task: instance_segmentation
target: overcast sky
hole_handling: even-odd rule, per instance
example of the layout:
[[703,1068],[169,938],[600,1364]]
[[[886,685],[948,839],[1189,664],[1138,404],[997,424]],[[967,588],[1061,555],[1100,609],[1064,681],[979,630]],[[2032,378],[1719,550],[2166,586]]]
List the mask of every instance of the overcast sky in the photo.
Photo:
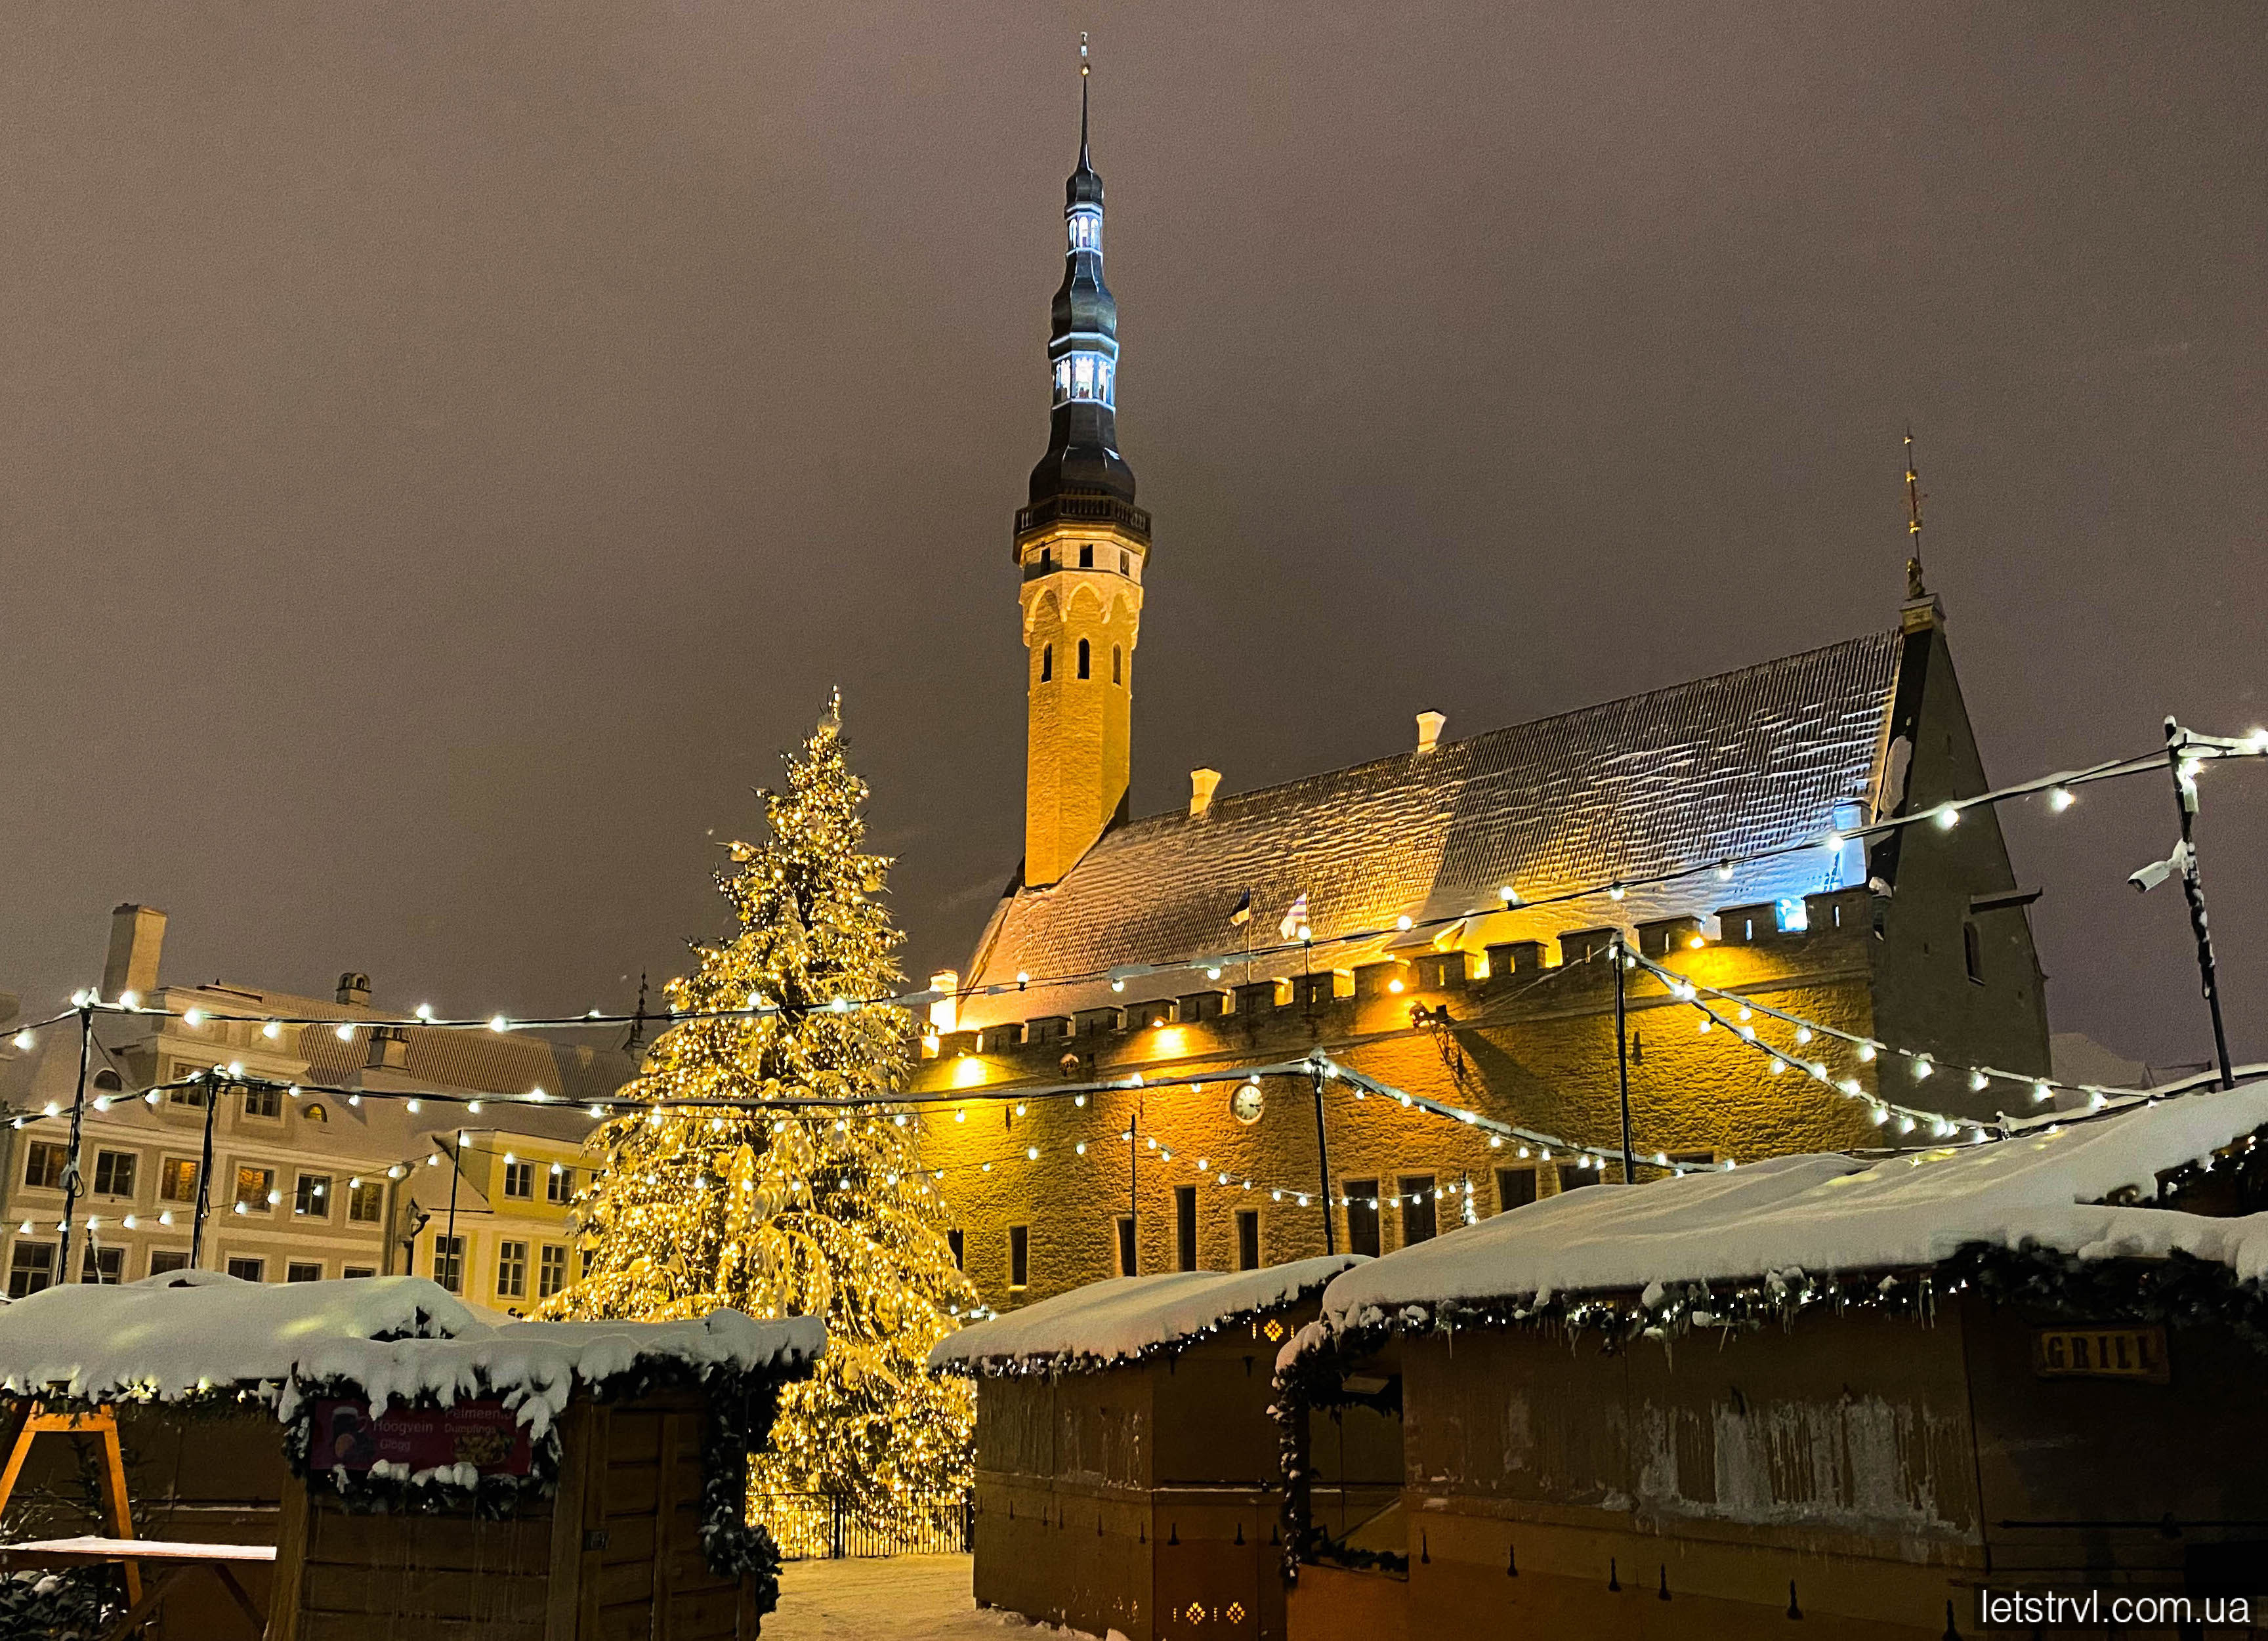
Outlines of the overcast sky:
[[[772,6],[614,0],[600,4],[28,6],[0,17],[0,981],[43,1010],[98,975],[109,907],[131,898],[171,912],[166,976],[312,989],[365,968],[382,1004],[477,1012],[621,1005],[718,923],[717,843],[759,828],[751,796],[839,683],[916,973],[961,959],[1020,853],[1022,682],[1009,523],[1047,432],[1044,339],[1076,121],[1076,33],[1094,33],[1096,136],[1124,350],[1119,428],[1157,534],[1135,688],[1135,811],[1181,804],[1198,763],[1239,790],[1402,749],[1429,707],[1459,735],[1837,640],[1895,621],[1906,548],[1897,434],[1913,423],[1928,497],[1926,553],[1992,775],[2001,781],[2154,746],[2162,714],[2235,732],[2268,720],[2264,391],[2268,55],[2254,5],[1045,4]],[[2062,1028],[2163,1063],[2208,1052],[2181,902],[2122,882],[2173,841],[2172,798],[2154,777],[2009,825]],[[2236,1048],[2268,1057],[2268,764],[2213,773],[2199,835]]]

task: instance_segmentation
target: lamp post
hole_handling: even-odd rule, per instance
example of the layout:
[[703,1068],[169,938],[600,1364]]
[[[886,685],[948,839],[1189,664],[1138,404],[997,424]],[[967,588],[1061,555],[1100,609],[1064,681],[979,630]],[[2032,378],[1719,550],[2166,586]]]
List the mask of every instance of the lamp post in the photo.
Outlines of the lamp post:
[[1621,1142],[1624,1166],[1623,1183],[1635,1184],[1634,1160],[1629,1085],[1628,1037],[1626,1024],[1626,975],[1628,964],[1623,934],[1618,929],[1614,935],[1611,946],[1615,983],[1615,1022],[1619,1095]]

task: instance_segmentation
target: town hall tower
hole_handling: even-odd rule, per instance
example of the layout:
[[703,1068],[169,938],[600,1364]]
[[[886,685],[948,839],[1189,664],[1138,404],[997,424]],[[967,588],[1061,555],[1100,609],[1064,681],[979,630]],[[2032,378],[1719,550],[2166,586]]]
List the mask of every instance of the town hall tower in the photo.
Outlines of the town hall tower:
[[1027,650],[1027,754],[1024,884],[1043,887],[1060,880],[1108,827],[1127,818],[1132,669],[1151,537],[1149,514],[1135,504],[1135,475],[1116,446],[1115,398],[1119,364],[1116,303],[1102,276],[1103,184],[1090,161],[1087,124],[1087,64],[1082,40],[1081,141],[1078,164],[1066,186],[1064,276],[1054,299],[1049,350],[1053,404],[1049,449],[1031,474],[1027,504],[1016,514],[1013,553],[1020,567],[1023,639]]

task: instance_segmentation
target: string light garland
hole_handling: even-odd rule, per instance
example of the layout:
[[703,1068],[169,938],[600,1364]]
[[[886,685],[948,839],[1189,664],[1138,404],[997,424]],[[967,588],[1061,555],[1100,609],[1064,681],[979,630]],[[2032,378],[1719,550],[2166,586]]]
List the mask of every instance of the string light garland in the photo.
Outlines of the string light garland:
[[[1391,924],[1253,947],[1233,954],[1207,953],[1156,962],[1122,962],[1056,975],[1019,974],[1014,980],[954,989],[838,994],[788,1004],[757,996],[740,1004],[719,1001],[697,1009],[672,999],[665,1015],[587,1011],[555,1015],[444,1017],[424,1004],[408,1015],[301,1015],[242,1012],[190,1005],[179,1010],[144,1006],[131,992],[107,1001],[92,987],[73,993],[71,1010],[20,1029],[18,1039],[75,1016],[82,1006],[99,1014],[179,1019],[193,1027],[210,1022],[270,1027],[328,1027],[349,1038],[357,1030],[421,1027],[500,1034],[708,1020],[758,1020],[785,1013],[879,1008],[918,1010],[936,1003],[1104,982],[1121,991],[1126,980],[1193,970],[1224,971],[1227,966],[1373,942],[1399,933],[1437,930],[1502,910],[1529,910],[1602,896],[1621,900],[1630,889],[1679,882],[1710,873],[1728,880],[1738,867],[1880,838],[1918,825],[1949,829],[1970,811],[2045,793],[2055,813],[2066,812],[2082,785],[2163,771],[2167,758],[2162,747],[2139,756],[2117,759],[2036,777],[1915,812],[1721,859],[1577,886],[1532,897],[1506,884],[1473,908],[1424,919],[1399,916]],[[2256,729],[2242,739],[2195,737],[2180,750],[2181,777],[2192,784],[2206,763],[2268,755],[2268,729]],[[751,845],[733,843],[731,850],[752,855]]]
[[[1772,1058],[1782,1071],[1794,1070],[1851,1099],[1864,1100],[1874,1109],[1876,1122],[1909,1133],[1926,1124],[1936,1140],[1949,1137],[1963,1128],[1975,1130],[1977,1138],[2005,1137],[2050,1122],[2079,1122],[2182,1095],[2209,1082],[2211,1074],[2159,1088],[2138,1091],[2072,1081],[1938,1059],[1931,1051],[1903,1048],[1769,1005],[1744,993],[1702,984],[1631,950],[1627,954],[1632,964],[1662,982],[1675,1000],[1704,1015],[1704,1032],[1722,1028],[1737,1042]],[[2085,1097],[2084,1110],[2021,1116],[2003,1111],[1986,1120],[1903,1102],[1880,1092],[1867,1093],[1854,1076],[1837,1077],[1820,1059],[1764,1043],[1746,1017],[1758,1014],[1794,1029],[1799,1049],[1818,1036],[1832,1039],[1854,1050],[1859,1062],[1879,1065],[1886,1060],[1903,1063],[1917,1083],[1943,1073],[1964,1079],[1970,1092],[1981,1093],[1997,1084],[2023,1088],[2035,1105],[2046,1104],[2058,1091]],[[1739,1014],[1733,1019],[1701,1000],[1704,996],[1734,1004]],[[2239,1073],[2250,1075],[2268,1067],[2246,1066]]]

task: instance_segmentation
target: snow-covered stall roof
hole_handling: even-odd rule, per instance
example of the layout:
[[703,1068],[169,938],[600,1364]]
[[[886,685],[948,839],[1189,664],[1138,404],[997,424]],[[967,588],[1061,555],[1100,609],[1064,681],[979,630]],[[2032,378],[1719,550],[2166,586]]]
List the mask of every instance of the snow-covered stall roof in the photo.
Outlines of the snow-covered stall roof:
[[671,1360],[700,1372],[800,1368],[824,1351],[824,1325],[816,1318],[762,1323],[733,1311],[676,1322],[492,1323],[426,1277],[397,1277],[280,1284],[254,1284],[209,1272],[180,1272],[127,1284],[55,1286],[0,1310],[0,1388],[20,1393],[62,1386],[74,1399],[174,1399],[228,1385],[352,1382],[373,1402],[430,1394],[446,1405],[458,1394],[509,1389],[534,1404],[532,1422],[545,1425],[577,1383],[593,1384],[647,1362]]
[[342,1340],[325,1342],[305,1352],[296,1367],[299,1383],[351,1384],[377,1409],[391,1398],[413,1406],[427,1397],[446,1407],[457,1398],[501,1391],[537,1437],[563,1409],[577,1385],[595,1385],[645,1365],[666,1362],[684,1366],[704,1377],[712,1370],[747,1375],[770,1368],[788,1378],[818,1359],[827,1348],[824,1321],[809,1317],[761,1322],[736,1311],[717,1311],[704,1319],[666,1321],[512,1322],[453,1339]]
[[2226,1092],[2176,1098],[2080,1123],[2034,1127],[2010,1139],[1870,1161],[1840,1155],[1800,1155],[1624,1189],[1602,1188],[1560,1194],[1368,1263],[1334,1280],[1324,1294],[1322,1322],[1329,1331],[1361,1326],[1410,1306],[1655,1290],[1668,1284],[1749,1280],[1796,1269],[1817,1273],[1904,1269],[1933,1265],[1973,1243],[2013,1249],[2029,1245],[2084,1258],[2164,1258],[2177,1251],[2228,1267],[2240,1281],[2268,1277],[2268,1214],[2220,1219],[2155,1208],[2102,1205],[2101,1199],[2130,1185],[2148,1192],[2157,1174],[2183,1166],[2268,1124],[2268,1079]]
[[408,1276],[280,1284],[256,1284],[214,1272],[184,1271],[119,1285],[68,1284],[51,1287],[0,1310],[0,1388],[22,1393],[61,1384],[89,1401],[125,1394],[166,1400],[234,1381],[283,1380],[305,1353],[325,1344],[401,1335],[449,1336],[491,1331],[492,1325],[432,1280]]
[[1187,1272],[1121,1277],[1097,1282],[965,1328],[934,1345],[929,1358],[932,1367],[989,1364],[1100,1368],[1193,1342],[1220,1328],[1307,1297],[1358,1265],[1367,1263],[1366,1256],[1341,1254],[1242,1272]]

